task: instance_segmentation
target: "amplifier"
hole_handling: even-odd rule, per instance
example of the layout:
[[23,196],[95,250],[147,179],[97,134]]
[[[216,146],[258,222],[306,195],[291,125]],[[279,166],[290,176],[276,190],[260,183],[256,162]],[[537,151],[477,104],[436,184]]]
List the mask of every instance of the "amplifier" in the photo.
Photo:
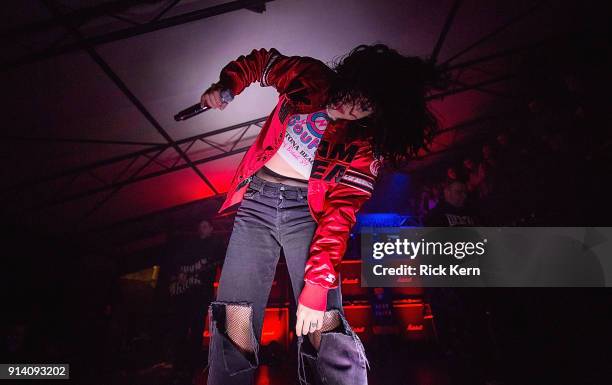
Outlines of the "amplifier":
[[347,299],[360,298],[367,299],[369,295],[368,292],[369,287],[361,287],[361,260],[346,260],[341,262],[340,273],[342,292],[342,296]]
[[375,324],[371,305],[344,305],[345,315],[347,320],[353,329],[365,343],[380,334],[398,334],[398,337],[408,341],[427,340],[431,340],[435,338],[435,331],[433,321],[433,316],[429,304],[425,303],[407,300],[409,301],[393,301],[393,315],[394,321],[392,325],[377,325]]
[[372,310],[370,305],[347,305],[343,306],[346,319],[353,330],[365,344],[373,338],[372,322],[373,318]]
[[433,322],[433,318],[429,304],[425,303],[413,303],[398,301],[394,301],[393,308],[396,321],[400,328],[400,334],[402,338],[410,341],[421,340],[429,340],[435,338],[435,332]]

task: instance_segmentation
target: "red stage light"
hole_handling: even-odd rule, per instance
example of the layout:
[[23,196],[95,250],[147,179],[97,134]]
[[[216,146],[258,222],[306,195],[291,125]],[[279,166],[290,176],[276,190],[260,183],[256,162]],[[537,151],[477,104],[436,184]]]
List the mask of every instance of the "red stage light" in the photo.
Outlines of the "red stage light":
[[[289,324],[288,326],[289,317],[288,308],[284,307],[273,308],[269,307],[265,311],[263,327],[261,339],[261,345],[267,345],[273,342],[277,342],[287,349],[288,349],[289,339]],[[204,320],[205,326],[203,333],[203,346],[208,346],[210,337],[210,333],[208,327],[209,324],[207,315]]]

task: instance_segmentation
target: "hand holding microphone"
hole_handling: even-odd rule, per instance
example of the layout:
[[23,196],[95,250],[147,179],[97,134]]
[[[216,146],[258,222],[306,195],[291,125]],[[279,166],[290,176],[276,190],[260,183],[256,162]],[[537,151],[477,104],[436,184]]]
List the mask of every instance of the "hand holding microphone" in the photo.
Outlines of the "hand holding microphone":
[[222,86],[216,84],[212,84],[210,88],[204,92],[204,93],[201,97],[201,103],[202,107],[207,106],[211,108],[223,110],[227,105],[233,98],[228,90],[223,90]]
[[223,110],[227,105],[227,104],[233,100],[233,97],[230,90],[226,89],[224,90],[219,84],[213,84],[204,93],[201,97],[200,103],[195,104],[180,112],[173,117],[177,121],[184,120],[192,117],[211,108]]

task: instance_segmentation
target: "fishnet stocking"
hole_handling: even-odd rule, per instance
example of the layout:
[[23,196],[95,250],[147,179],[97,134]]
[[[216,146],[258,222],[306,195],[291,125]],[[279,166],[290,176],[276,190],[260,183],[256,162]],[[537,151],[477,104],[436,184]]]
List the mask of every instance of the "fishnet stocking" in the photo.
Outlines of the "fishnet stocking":
[[326,332],[332,331],[340,327],[341,323],[340,317],[337,311],[324,312],[322,329],[316,331],[312,333],[308,333],[309,341],[318,352],[321,340],[321,333]]
[[250,353],[254,352],[253,347],[251,331],[251,319],[252,307],[233,305],[226,305],[226,332],[229,337],[237,346],[241,351]]

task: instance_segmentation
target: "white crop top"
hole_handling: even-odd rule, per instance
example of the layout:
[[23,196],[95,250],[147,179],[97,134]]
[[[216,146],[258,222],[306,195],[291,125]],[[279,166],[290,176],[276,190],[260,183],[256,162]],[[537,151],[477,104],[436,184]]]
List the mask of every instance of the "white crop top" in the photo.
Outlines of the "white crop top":
[[324,109],[310,114],[295,114],[290,117],[286,126],[283,142],[277,152],[291,167],[306,179],[309,178],[314,160],[316,151],[330,118]]

